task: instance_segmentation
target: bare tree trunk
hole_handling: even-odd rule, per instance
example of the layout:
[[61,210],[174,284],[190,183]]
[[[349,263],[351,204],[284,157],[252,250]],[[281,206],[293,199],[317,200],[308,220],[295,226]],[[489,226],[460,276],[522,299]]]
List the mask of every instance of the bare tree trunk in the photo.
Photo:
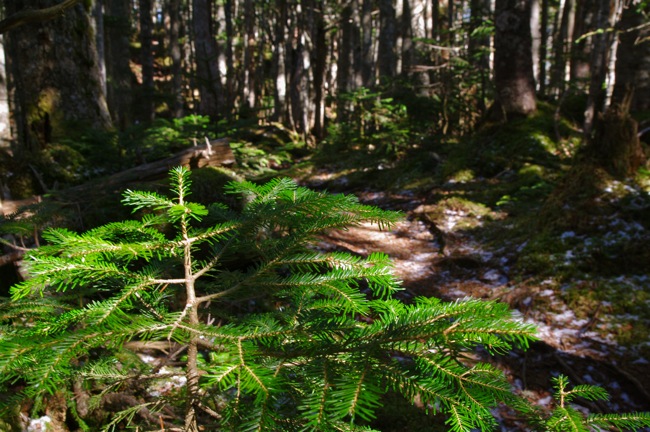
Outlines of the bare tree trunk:
[[153,39],[153,31],[152,4],[151,0],[139,0],[139,13],[141,52],[140,58],[142,67],[142,98],[140,101],[140,111],[142,120],[149,122],[153,120],[155,115],[154,94],[155,94],[154,79]]
[[585,138],[589,141],[592,139],[592,133],[596,119],[597,113],[603,109],[606,93],[603,87],[607,74],[608,61],[611,33],[604,31],[609,26],[613,11],[610,7],[610,0],[598,0],[598,6],[596,18],[597,29],[604,30],[601,32],[596,32],[592,35],[593,47],[590,67],[591,75],[587,105],[585,112],[584,131]]
[[558,98],[564,93],[568,79],[567,68],[569,65],[570,48],[572,44],[575,14],[575,0],[564,0],[561,4],[562,8],[557,13],[562,15],[559,21],[559,25],[554,38],[554,47],[555,57],[552,70],[551,79],[551,87],[556,90],[554,92]]
[[130,0],[105,0],[105,41],[107,84],[107,100],[113,122],[118,129],[122,131],[132,124],[133,120],[132,103],[132,74],[129,63],[129,56],[125,55],[130,49],[130,43],[129,39],[131,31]]
[[410,0],[402,0],[401,17],[399,24],[400,24],[400,29],[399,33],[402,40],[400,53],[401,63],[401,73],[405,76],[412,76],[412,69],[415,63],[416,54],[413,39],[414,37],[412,23],[413,16],[412,7]]
[[[623,13],[621,20],[621,28],[623,32],[620,36],[620,41],[616,63],[616,80],[613,97],[615,102],[622,102],[628,92],[632,92],[632,99],[630,103],[630,110],[635,111],[650,110],[650,63],[650,44],[647,40],[643,43],[643,39],[650,36],[650,31],[647,27],[643,29],[639,27],[646,23],[644,16],[629,6]],[[650,4],[644,12],[650,15]]]
[[242,89],[242,105],[253,110],[256,106],[256,97],[255,66],[254,57],[256,46],[255,24],[256,16],[253,0],[245,0],[244,5],[244,21],[245,25],[243,69],[244,79]]
[[313,37],[315,41],[315,46],[313,50],[312,61],[314,65],[313,72],[314,102],[315,107],[313,135],[317,138],[323,138],[325,134],[325,91],[326,73],[328,61],[328,55],[327,46],[325,25],[323,13],[324,6],[324,0],[319,0],[317,6],[315,20],[315,33]]
[[274,107],[273,120],[280,122],[286,122],[287,87],[288,79],[286,70],[288,17],[287,0],[278,0],[277,7],[278,17],[275,23],[275,29],[273,65],[273,76],[275,77],[274,96]]
[[596,20],[599,0],[581,0],[577,2],[574,32],[575,37],[578,41],[572,44],[571,54],[570,58],[571,64],[570,68],[571,76],[571,82],[582,90],[587,89],[591,74],[591,61],[593,46],[592,40],[593,36],[589,37],[585,37],[585,35],[595,30],[597,26]]
[[379,50],[378,65],[380,81],[396,76],[397,66],[396,46],[397,34],[396,13],[391,0],[379,0],[380,23],[379,36]]
[[181,0],[170,0],[169,7],[170,22],[169,35],[169,51],[172,62],[171,68],[172,80],[172,95],[173,99],[172,116],[176,118],[182,117],[184,104],[183,105],[182,83],[183,85],[182,74],[182,63],[181,46],[179,41],[181,24]]
[[482,115],[486,109],[485,102],[490,70],[489,63],[489,55],[490,37],[486,36],[472,35],[486,20],[490,15],[490,0],[471,0],[470,6],[471,10],[470,25],[470,33],[468,47],[469,61],[475,66],[474,71],[478,71],[480,78],[480,86],[478,104],[478,108]]
[[220,114],[220,108],[223,108],[223,102],[217,61],[218,57],[217,46],[211,30],[211,22],[212,14],[209,0],[193,0],[193,7],[192,11],[195,55],[197,84],[200,96],[199,107],[199,113],[203,115],[207,115],[216,120]]
[[539,39],[538,74],[537,80],[538,84],[538,91],[541,96],[545,96],[547,92],[547,63],[548,41],[549,10],[549,9],[549,0],[541,0]]
[[[5,142],[9,142],[11,138],[9,119],[9,109],[5,63],[5,55],[4,40],[2,35],[0,35],[0,145],[4,145]],[[0,203],[3,197],[2,190],[1,191],[2,186],[0,183]]]
[[[338,94],[340,95],[349,92],[353,90],[352,79],[353,55],[354,47],[352,33],[352,7],[348,4],[342,9],[340,20],[340,25],[341,29],[338,44],[337,73],[336,78]],[[337,109],[337,120],[344,120],[345,116],[348,111],[348,104],[344,100],[339,98]]]
[[372,49],[373,47],[373,32],[372,3],[370,0],[362,0],[361,22],[362,42],[362,63],[361,67],[362,83],[362,87],[373,88],[375,83],[374,70],[374,54]]
[[104,4],[103,0],[95,0],[93,11],[93,28],[95,35],[95,41],[97,49],[98,67],[99,68],[100,84],[102,88],[102,91],[105,95],[107,91],[107,80],[105,60],[104,17]]
[[304,96],[308,92],[307,85],[307,65],[305,61],[308,54],[306,50],[306,36],[302,16],[304,13],[302,9],[303,5],[299,5],[296,9],[296,34],[294,39],[291,59],[290,96],[291,117],[294,128],[299,132],[303,134],[307,133],[309,128],[308,121],[307,107],[305,103]]
[[526,116],[536,111],[535,87],[532,63],[532,47],[530,27],[530,2],[526,0],[497,0],[495,10],[495,24],[496,28],[495,41],[495,82],[497,97],[494,115],[498,118],[508,118],[513,115],[522,115]]
[[226,43],[225,41],[227,75],[226,76],[226,98],[227,110],[223,111],[228,114],[235,106],[236,90],[237,85],[236,82],[234,62],[233,43],[234,36],[233,19],[233,0],[226,0],[224,6],[224,10],[226,29]]

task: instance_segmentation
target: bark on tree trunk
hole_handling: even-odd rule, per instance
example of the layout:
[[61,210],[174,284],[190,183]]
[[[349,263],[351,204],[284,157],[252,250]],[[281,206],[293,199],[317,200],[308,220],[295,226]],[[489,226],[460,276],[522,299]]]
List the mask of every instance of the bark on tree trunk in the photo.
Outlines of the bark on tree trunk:
[[255,108],[257,103],[256,86],[255,77],[256,79],[255,69],[256,65],[254,60],[257,43],[255,33],[256,27],[255,23],[256,19],[254,4],[253,0],[245,0],[244,5],[244,19],[245,23],[243,71],[244,77],[242,89],[242,104],[247,108],[251,110]]
[[[607,74],[609,40],[612,34],[605,32],[597,32],[592,37],[592,46],[590,68],[591,76],[583,129],[584,135],[587,141],[591,140],[598,113],[603,111],[603,106],[606,93],[603,87]],[[608,27],[610,19],[610,0],[598,0],[598,6],[596,18],[596,28],[604,30]]]
[[[629,7],[622,13],[621,28],[623,32],[620,36],[620,41],[617,53],[616,70],[616,81],[613,98],[615,102],[622,102],[628,91],[633,90],[633,97],[630,104],[630,111],[641,111],[650,110],[650,44],[647,39],[650,35],[650,27],[638,28],[646,23],[642,14]],[[645,14],[650,14],[650,4],[645,9]]]
[[396,31],[397,27],[396,20],[396,13],[391,0],[379,0],[380,22],[379,45],[379,50],[378,65],[380,82],[387,78],[391,78],[396,75],[397,67],[396,46],[397,36]]
[[629,115],[629,99],[621,103],[610,106],[605,113],[601,114],[595,130],[594,137],[587,151],[590,156],[612,176],[619,179],[624,179],[632,176],[637,172],[638,168],[644,164],[647,159],[645,155],[638,136],[638,123]]
[[328,61],[328,56],[325,25],[323,15],[324,2],[322,0],[318,2],[319,11],[316,18],[315,38],[315,47],[313,54],[312,62],[314,65],[313,75],[314,99],[315,108],[313,133],[316,138],[323,138],[325,134],[325,89],[326,73]]
[[596,18],[598,7],[598,0],[582,0],[577,3],[574,31],[575,39],[579,41],[572,43],[570,60],[571,82],[582,90],[586,89],[591,74],[590,65],[590,61],[592,50],[592,37],[582,37],[594,30],[596,26]]
[[181,0],[170,0],[169,9],[170,22],[169,37],[169,51],[172,62],[171,70],[172,78],[172,95],[173,99],[172,110],[172,116],[176,118],[182,117],[183,113],[182,74],[182,63],[181,46],[179,41],[181,24]]
[[374,74],[374,60],[372,38],[373,29],[372,8],[372,2],[369,0],[362,0],[361,23],[362,41],[362,45],[361,49],[362,53],[362,62],[361,66],[362,86],[369,88],[373,88],[375,83]]
[[497,97],[494,114],[498,119],[507,119],[512,116],[526,116],[536,111],[535,86],[532,63],[532,46],[530,26],[530,0],[497,0],[495,8],[495,53],[494,66]]
[[149,122],[153,120],[155,115],[154,96],[155,89],[154,84],[154,69],[153,46],[153,29],[152,6],[151,0],[139,0],[139,14],[140,32],[142,76],[142,98],[140,101],[140,113],[144,122]]
[[539,43],[538,68],[538,89],[540,96],[546,96],[547,72],[546,68],[547,62],[548,40],[549,8],[549,0],[541,0],[540,21],[540,28],[539,33],[540,39]]
[[[7,86],[5,67],[5,56],[4,39],[0,34],[0,143],[4,144],[4,143],[9,141],[11,137],[9,121],[9,110]],[[0,203],[3,197],[1,188],[0,190]]]
[[193,7],[192,11],[194,38],[197,84],[200,96],[199,109],[200,114],[207,115],[216,120],[220,114],[220,110],[223,109],[223,97],[221,89],[217,59],[217,46],[211,30],[211,13],[210,2],[207,0],[193,0]]
[[107,84],[107,97],[108,105],[114,124],[121,132],[133,123],[132,102],[132,86],[133,78],[129,63],[129,56],[125,55],[130,49],[131,17],[129,0],[105,0],[105,15],[104,19]]
[[570,49],[573,40],[573,36],[575,13],[575,9],[574,0],[564,0],[562,10],[557,13],[561,15],[558,28],[554,38],[554,48],[555,58],[553,65],[551,80],[551,86],[555,91],[555,95],[559,97],[565,92],[567,81],[566,71],[570,53]]
[[287,50],[287,27],[288,13],[286,0],[278,0],[277,9],[278,7],[278,17],[275,24],[274,53],[273,60],[273,74],[275,78],[274,95],[274,109],[273,120],[280,122],[287,121],[286,115],[287,85],[288,81],[286,64]]
[[[338,45],[337,73],[336,77],[338,96],[347,93],[353,90],[352,74],[353,60],[353,52],[352,19],[352,8],[348,3],[341,12],[340,23],[341,30]],[[337,120],[344,121],[348,108],[349,103],[340,97],[337,106]]]
[[[67,135],[74,123],[97,128],[110,128],[111,121],[101,83],[95,41],[92,30],[90,13],[79,3],[57,19],[38,24],[21,26],[7,33],[8,44],[7,54],[12,116],[16,134],[15,155],[38,151],[58,139]],[[42,9],[58,3],[52,0],[20,1],[22,8]],[[11,14],[19,11],[17,2],[7,2],[6,13]]]

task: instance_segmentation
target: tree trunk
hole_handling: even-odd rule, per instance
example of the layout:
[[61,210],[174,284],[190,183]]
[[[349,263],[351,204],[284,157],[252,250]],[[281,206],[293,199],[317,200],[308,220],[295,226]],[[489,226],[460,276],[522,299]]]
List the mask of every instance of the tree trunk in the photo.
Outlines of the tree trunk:
[[[622,102],[629,91],[633,92],[630,107],[630,111],[643,111],[650,110],[650,63],[650,44],[647,39],[650,35],[650,29],[639,29],[640,26],[646,23],[644,16],[632,7],[628,7],[623,13],[621,21],[621,28],[623,32],[620,36],[620,40],[616,63],[616,81],[613,98],[615,102]],[[646,8],[645,13],[650,15],[650,3]]]
[[557,13],[562,15],[554,38],[554,47],[555,59],[553,63],[551,78],[551,85],[554,90],[555,96],[560,97],[565,91],[568,78],[567,73],[567,68],[570,52],[570,48],[572,44],[575,14],[575,0],[563,0],[562,7]]
[[539,44],[538,67],[538,75],[537,80],[539,93],[542,97],[546,95],[547,73],[547,63],[548,41],[549,9],[550,0],[541,0],[540,11],[540,24],[539,35],[540,39]]
[[373,47],[373,32],[372,3],[370,0],[362,0],[361,22],[362,44],[361,49],[362,53],[361,76],[362,86],[368,88],[373,88],[375,83],[374,70],[374,54],[372,49]]
[[95,0],[93,11],[93,29],[95,36],[95,40],[97,51],[98,64],[100,75],[100,84],[102,88],[102,92],[106,95],[107,89],[106,85],[107,81],[105,59],[106,56],[105,51],[105,46],[104,15],[104,0]]
[[535,86],[532,63],[532,46],[530,26],[530,0],[497,0],[495,10],[495,57],[494,61],[495,77],[495,83],[497,95],[494,114],[499,119],[507,119],[513,116],[526,116],[536,111]]
[[181,0],[170,0],[169,7],[170,24],[169,33],[169,52],[172,63],[171,67],[172,81],[172,96],[173,100],[171,113],[174,118],[182,117],[184,105],[183,102],[182,86],[183,82],[182,77],[182,58],[180,40],[179,42],[181,23]]
[[[37,24],[28,24],[10,31],[7,35],[7,55],[12,121],[16,134],[15,156],[39,151],[60,138],[69,136],[71,131],[76,130],[79,124],[96,128],[110,128],[111,121],[102,87],[95,42],[89,12],[79,3],[56,19]],[[20,1],[22,8],[42,9],[59,3],[53,0]],[[20,11],[16,2],[7,2],[6,7],[7,15]]]
[[304,4],[296,9],[296,24],[294,31],[295,36],[293,42],[291,60],[290,91],[289,90],[291,114],[291,123],[296,131],[302,134],[308,133],[308,123],[307,102],[304,96],[308,94],[308,79],[307,75],[308,63],[307,58],[308,54],[306,46],[306,32],[304,20],[302,16],[304,13],[302,9],[306,6]]
[[[338,94],[339,96],[353,90],[352,72],[353,64],[353,50],[354,50],[352,30],[352,7],[348,4],[342,9],[340,20],[340,35],[338,41],[338,53],[336,73],[336,79]],[[340,97],[337,106],[337,120],[344,121],[348,111],[348,105],[350,104]]]
[[590,66],[593,46],[592,41],[593,36],[589,37],[582,37],[595,30],[598,7],[598,0],[579,0],[576,6],[576,14],[574,32],[576,42],[572,44],[571,51],[570,62],[571,82],[582,90],[587,88],[591,73]]
[[592,35],[592,45],[590,69],[591,75],[583,130],[587,142],[591,140],[598,112],[603,112],[606,93],[603,87],[607,75],[607,71],[609,60],[609,50],[612,33],[603,31],[609,27],[613,12],[609,0],[598,0],[598,6],[596,18],[596,29],[603,30]]
[[[0,146],[2,146],[11,139],[9,119],[9,110],[7,86],[7,82],[5,68],[5,52],[3,36],[0,34]],[[0,203],[2,200],[2,186],[0,183]]]
[[234,36],[233,19],[233,0],[226,0],[224,3],[224,15],[226,31],[225,51],[226,65],[226,70],[225,101],[227,105],[223,112],[225,115],[229,115],[235,104],[236,88],[236,82],[234,62],[233,43]]
[[256,94],[255,69],[256,65],[254,60],[257,43],[256,32],[256,27],[255,23],[256,19],[254,4],[253,0],[245,0],[244,5],[244,16],[245,34],[243,38],[244,44],[244,50],[243,69],[244,79],[242,89],[242,104],[247,108],[253,110],[256,106],[257,99]]
[[397,31],[396,13],[391,0],[379,0],[380,23],[379,36],[379,50],[378,65],[380,82],[392,77],[396,76],[397,66],[396,46],[397,38],[396,29]]
[[471,11],[470,22],[470,31],[468,47],[469,62],[474,65],[474,72],[478,71],[480,78],[480,85],[478,101],[478,109],[482,115],[486,110],[485,102],[490,70],[489,65],[489,58],[490,36],[473,34],[485,21],[490,14],[490,1],[482,0],[472,0],[470,4]]
[[278,0],[277,7],[278,17],[275,23],[275,28],[273,64],[273,76],[275,77],[274,96],[274,106],[273,121],[286,122],[287,85],[288,81],[286,64],[287,52],[288,9],[286,0]]
[[113,122],[120,131],[124,131],[133,121],[132,103],[133,105],[132,88],[133,77],[129,62],[129,56],[124,54],[130,52],[131,17],[129,0],[105,0],[105,15],[104,19],[107,86],[107,101]]
[[323,138],[325,134],[325,88],[327,64],[329,59],[327,47],[325,24],[323,15],[324,1],[320,0],[317,4],[315,31],[314,40],[315,38],[315,46],[312,55],[312,63],[314,64],[313,73],[314,101],[315,108],[313,133],[316,138]]
[[596,124],[594,136],[587,150],[589,156],[596,161],[597,165],[603,167],[609,174],[618,179],[624,179],[635,175],[637,171],[645,162],[646,158],[638,136],[638,123],[629,115],[629,100],[608,108],[604,114],[599,114],[599,120]]
[[139,102],[139,108],[141,120],[145,122],[149,122],[153,120],[155,115],[154,96],[155,91],[154,82],[153,32],[152,0],[139,0],[139,17],[140,31],[141,53],[140,57],[142,68],[142,97]]
[[200,97],[199,106],[198,110],[200,114],[209,116],[214,120],[220,117],[220,109],[224,109],[217,61],[218,55],[217,45],[211,30],[211,3],[207,0],[193,0],[193,7],[192,11],[197,85]]

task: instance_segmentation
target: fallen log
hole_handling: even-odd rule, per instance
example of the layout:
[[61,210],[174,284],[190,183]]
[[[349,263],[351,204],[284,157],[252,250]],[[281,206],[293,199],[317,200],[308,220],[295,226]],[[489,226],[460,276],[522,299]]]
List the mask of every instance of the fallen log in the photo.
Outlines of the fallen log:
[[185,149],[165,159],[137,166],[127,170],[116,173],[106,178],[98,179],[93,181],[52,193],[53,197],[59,197],[75,201],[89,193],[92,194],[121,192],[133,183],[145,182],[162,179],[166,177],[170,169],[179,166],[184,166],[190,169],[194,169],[206,167],[231,166],[235,163],[234,155],[229,145],[229,139],[225,138],[209,141],[206,137],[206,144]]

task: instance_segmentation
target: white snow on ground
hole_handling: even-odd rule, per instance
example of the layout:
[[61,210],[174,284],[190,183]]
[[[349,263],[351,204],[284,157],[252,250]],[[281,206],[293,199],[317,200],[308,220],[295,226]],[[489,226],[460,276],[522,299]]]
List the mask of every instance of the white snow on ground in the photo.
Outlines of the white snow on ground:
[[48,416],[44,416],[37,419],[30,419],[29,423],[24,431],[28,432],[44,432],[48,430],[48,425],[53,420]]

